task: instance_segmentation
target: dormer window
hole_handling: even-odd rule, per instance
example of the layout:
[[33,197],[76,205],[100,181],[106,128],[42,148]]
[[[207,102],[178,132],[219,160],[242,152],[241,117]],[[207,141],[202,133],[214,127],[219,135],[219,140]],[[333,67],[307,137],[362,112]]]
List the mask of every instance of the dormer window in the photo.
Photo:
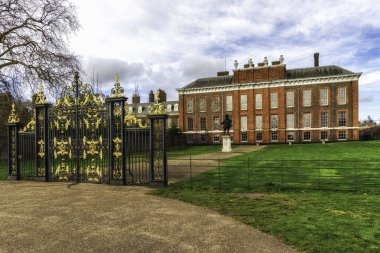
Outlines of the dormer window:
[[178,104],[175,104],[174,107],[174,111],[178,111]]
[[172,105],[171,104],[167,104],[167,109],[166,110],[167,112],[171,112],[172,110]]
[[138,106],[138,113],[142,113],[142,106]]

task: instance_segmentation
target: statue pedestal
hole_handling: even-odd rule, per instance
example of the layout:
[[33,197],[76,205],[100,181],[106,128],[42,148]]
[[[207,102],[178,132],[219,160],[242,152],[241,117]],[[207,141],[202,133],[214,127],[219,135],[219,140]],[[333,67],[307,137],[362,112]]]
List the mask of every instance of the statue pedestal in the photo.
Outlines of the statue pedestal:
[[228,135],[223,135],[222,138],[223,147],[222,152],[230,152],[232,151],[231,144],[231,137]]

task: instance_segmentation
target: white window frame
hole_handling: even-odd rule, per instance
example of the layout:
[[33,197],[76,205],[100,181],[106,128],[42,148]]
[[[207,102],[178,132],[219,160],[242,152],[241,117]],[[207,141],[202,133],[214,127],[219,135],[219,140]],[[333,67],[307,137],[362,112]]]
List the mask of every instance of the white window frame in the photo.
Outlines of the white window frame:
[[312,93],[310,89],[306,89],[308,90],[303,90],[303,105],[304,107],[308,107],[311,106],[311,95]]
[[260,93],[258,94],[256,94],[255,97],[255,109],[262,109],[262,94]]
[[248,120],[247,116],[241,116],[240,120],[241,126],[241,131],[247,131],[248,127]]
[[286,107],[289,108],[293,108],[294,106],[294,91],[287,91],[286,94]]
[[219,96],[214,96],[212,99],[212,108],[214,112],[220,111],[219,110]]
[[[213,130],[219,130],[220,120],[219,122],[219,117],[213,117]],[[216,126],[218,127],[215,127]]]
[[270,93],[270,107],[271,109],[275,109],[278,108],[278,94],[277,92],[274,92]]
[[[321,128],[325,128],[328,127],[329,123],[329,114],[330,113],[326,112],[321,112],[320,121]],[[327,117],[326,118],[326,124],[323,124],[324,120],[324,118],[322,118],[323,113],[324,114],[326,113]]]
[[271,116],[270,120],[271,118],[270,124],[270,128],[273,129],[278,129],[278,115],[271,115],[270,118]]
[[[200,120],[200,129],[201,131],[205,131],[207,128],[207,122],[206,117],[201,117]],[[202,126],[202,123],[204,123],[204,126]]]
[[[263,140],[263,133],[262,132],[258,132],[258,134],[257,132],[255,136],[256,142],[262,142]],[[256,138],[259,136],[260,136],[260,139]]]
[[286,117],[286,128],[289,129],[294,129],[294,114],[287,114]]
[[171,104],[167,104],[166,108],[167,106],[166,110],[167,112],[171,112],[172,110],[172,105]]
[[[305,132],[303,132],[303,140],[306,141],[311,141],[311,132],[309,131]],[[309,139],[305,139],[305,134],[308,133],[309,137]]]
[[[187,131],[194,131],[194,119],[192,118],[187,118]],[[191,120],[191,130],[189,127],[190,123],[189,125],[189,120]]]
[[294,141],[294,135],[295,135],[293,131],[288,132],[286,134],[286,138],[289,143],[289,141],[292,142]]
[[[338,140],[346,140],[347,138],[347,132],[345,131],[338,131]],[[342,135],[340,134],[344,134],[344,138],[341,138]]]
[[187,99],[187,113],[193,113],[193,100],[194,99],[191,98]]
[[261,115],[256,115],[255,120],[255,129],[258,130],[262,130],[263,122],[263,116]]
[[328,106],[329,104],[329,89],[327,88],[321,88],[320,91],[320,106]]
[[[278,132],[276,131],[272,131],[271,134],[271,142],[278,142]],[[276,138],[275,139],[272,137],[276,136]]]
[[240,98],[240,109],[244,111],[247,110],[248,106],[247,95],[241,95]]
[[338,105],[345,105],[347,102],[347,98],[346,87],[339,87],[338,90]]
[[138,106],[138,113],[140,113],[141,115],[142,111],[142,106]]
[[[338,127],[346,127],[347,123],[347,112],[345,111],[339,111],[338,114]],[[344,115],[344,118],[341,117],[341,115]],[[342,121],[345,124],[341,124]]]
[[174,104],[174,111],[178,111],[178,104]]
[[[328,131],[321,131],[320,133],[321,137],[320,135],[321,139],[322,140],[328,140],[328,135],[329,135]],[[326,133],[326,138],[322,138],[322,133]]]
[[233,111],[233,97],[231,96],[226,96],[226,111],[230,112]]
[[[241,142],[248,142],[248,132],[242,132],[241,135]],[[243,137],[244,135],[244,139]]]
[[311,113],[304,113],[303,116],[303,127],[306,128],[311,128]]
[[214,135],[213,138],[213,142],[215,143],[219,143],[220,142],[220,138],[219,135]]
[[200,108],[200,112],[206,112],[206,100],[203,96],[201,99],[200,97],[199,104]]

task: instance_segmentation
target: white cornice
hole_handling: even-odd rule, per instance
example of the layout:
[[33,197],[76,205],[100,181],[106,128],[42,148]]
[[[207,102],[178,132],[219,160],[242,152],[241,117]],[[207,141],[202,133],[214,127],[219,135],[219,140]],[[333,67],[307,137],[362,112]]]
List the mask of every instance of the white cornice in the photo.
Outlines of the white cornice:
[[297,79],[286,79],[269,81],[261,82],[255,82],[239,84],[235,83],[228,85],[222,85],[209,87],[195,88],[181,88],[176,90],[181,94],[196,94],[201,93],[222,92],[238,90],[242,90],[259,89],[273,87],[287,87],[294,86],[311,85],[333,83],[338,83],[354,81],[358,80],[362,73],[354,73],[356,74],[343,75],[320,77],[309,78]]

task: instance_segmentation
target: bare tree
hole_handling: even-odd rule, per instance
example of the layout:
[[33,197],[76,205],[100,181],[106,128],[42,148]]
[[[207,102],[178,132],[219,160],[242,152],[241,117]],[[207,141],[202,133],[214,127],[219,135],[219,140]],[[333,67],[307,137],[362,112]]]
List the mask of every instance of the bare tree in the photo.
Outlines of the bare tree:
[[42,81],[49,86],[49,90],[57,92],[71,78],[74,71],[81,71],[79,58],[68,50],[67,43],[70,35],[79,29],[79,24],[76,13],[76,8],[67,0],[0,0],[0,91],[9,91],[14,94],[20,94],[20,92],[27,84],[32,88]]

